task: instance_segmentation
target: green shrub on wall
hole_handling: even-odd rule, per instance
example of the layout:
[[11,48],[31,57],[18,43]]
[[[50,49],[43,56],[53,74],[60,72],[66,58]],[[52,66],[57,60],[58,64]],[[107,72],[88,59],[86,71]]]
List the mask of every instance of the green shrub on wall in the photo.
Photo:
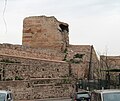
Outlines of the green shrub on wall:
[[74,55],[72,59],[68,60],[67,59],[68,52],[67,47],[64,51],[65,55],[63,61],[69,62],[72,63],[76,63],[77,64],[81,62],[83,57],[85,54],[82,54],[78,53]]
[[83,56],[86,54],[80,54],[78,53],[74,55],[72,59],[68,60],[72,63],[76,63],[77,64],[81,62],[82,62]]
[[15,80],[22,80],[24,79],[18,76],[15,76]]
[[6,78],[6,81],[10,81],[14,79],[12,78]]
[[82,56],[86,54],[82,54],[76,53],[78,54],[75,54],[73,58],[81,58],[82,59],[84,57]]

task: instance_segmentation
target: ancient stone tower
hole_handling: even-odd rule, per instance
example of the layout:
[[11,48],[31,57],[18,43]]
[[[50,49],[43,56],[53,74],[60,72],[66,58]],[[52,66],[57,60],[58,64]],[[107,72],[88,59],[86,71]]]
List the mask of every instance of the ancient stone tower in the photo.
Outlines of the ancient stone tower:
[[63,51],[68,47],[69,43],[69,39],[68,35],[69,31],[68,24],[58,21],[55,17],[38,16],[34,16],[32,17],[28,17],[24,19],[23,24],[23,36],[22,45],[27,46],[29,46],[35,48],[46,48],[55,50],[59,51]]

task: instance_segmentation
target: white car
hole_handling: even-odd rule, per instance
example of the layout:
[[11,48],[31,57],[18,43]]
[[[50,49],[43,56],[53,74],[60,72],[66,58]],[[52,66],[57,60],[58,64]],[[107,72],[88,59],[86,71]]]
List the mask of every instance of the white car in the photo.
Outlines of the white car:
[[92,92],[91,93],[91,101],[120,101],[120,90],[114,89],[110,89],[106,90],[96,90]]
[[13,101],[12,92],[10,91],[0,90],[0,101]]
[[72,95],[74,96],[71,96],[72,100],[70,101],[90,101],[90,95],[88,91],[80,91],[76,92]]

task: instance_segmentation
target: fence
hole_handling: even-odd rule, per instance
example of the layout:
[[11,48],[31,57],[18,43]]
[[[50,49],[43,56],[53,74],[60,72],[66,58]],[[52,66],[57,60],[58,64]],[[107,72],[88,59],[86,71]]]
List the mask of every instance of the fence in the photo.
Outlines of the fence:
[[81,89],[88,90],[92,90],[96,89],[99,90],[105,88],[103,89],[108,89],[112,88],[113,89],[120,88],[120,84],[119,80],[114,81],[112,80],[107,79],[109,80],[105,79],[105,80],[100,79],[94,80],[81,80],[83,79],[79,80],[78,81],[76,84],[76,90]]

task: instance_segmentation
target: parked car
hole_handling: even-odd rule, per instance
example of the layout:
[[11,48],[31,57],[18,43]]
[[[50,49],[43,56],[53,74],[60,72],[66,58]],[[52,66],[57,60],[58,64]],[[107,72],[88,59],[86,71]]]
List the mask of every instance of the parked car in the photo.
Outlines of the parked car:
[[109,89],[107,90],[96,90],[91,92],[91,101],[120,101],[120,90],[114,89]]
[[13,101],[12,92],[10,91],[0,90],[0,101]]
[[72,100],[70,101],[90,101],[90,95],[88,91],[78,91],[80,92],[75,92],[72,97]]

